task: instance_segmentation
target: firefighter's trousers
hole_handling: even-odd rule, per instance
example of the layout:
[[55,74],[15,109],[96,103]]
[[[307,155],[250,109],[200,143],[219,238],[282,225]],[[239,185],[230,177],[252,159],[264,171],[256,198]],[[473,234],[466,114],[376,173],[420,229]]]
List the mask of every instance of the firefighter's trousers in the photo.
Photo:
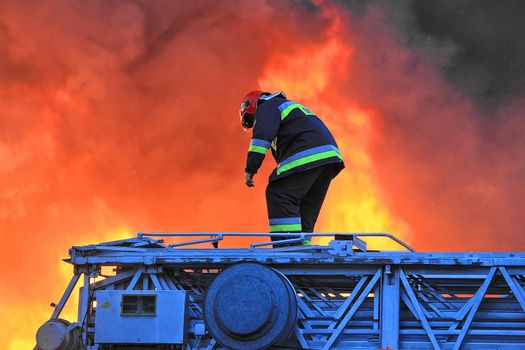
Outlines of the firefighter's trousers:
[[[331,181],[337,174],[340,170],[333,164],[327,164],[322,166],[288,175],[284,178],[273,181],[268,184],[266,191],[266,198],[270,229],[271,233],[313,232],[320,211]],[[291,238],[287,237],[280,238],[272,237],[272,241]]]

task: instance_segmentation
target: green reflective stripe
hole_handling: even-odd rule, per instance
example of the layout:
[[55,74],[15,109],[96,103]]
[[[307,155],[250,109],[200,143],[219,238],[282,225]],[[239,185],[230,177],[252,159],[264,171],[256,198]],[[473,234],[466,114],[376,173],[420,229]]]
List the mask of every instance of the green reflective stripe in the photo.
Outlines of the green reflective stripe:
[[284,109],[281,113],[281,120],[284,120],[289,114],[293,109],[298,108],[306,115],[314,115],[309,109],[301,105],[301,104],[296,103],[294,104],[293,104]]
[[295,231],[300,232],[302,231],[302,227],[301,224],[282,224],[280,225],[270,225],[270,232],[291,232]]
[[249,149],[249,151],[263,154],[263,155],[267,155],[266,154],[268,150],[269,149],[264,147],[251,145]]
[[283,172],[302,165],[320,160],[328,158],[335,157],[342,158],[338,151],[331,150],[328,151],[304,157],[291,162],[277,169],[277,175],[279,175]]
[[281,120],[284,120],[293,109],[298,108],[302,105],[295,103],[297,104],[293,104],[284,109],[281,113]]

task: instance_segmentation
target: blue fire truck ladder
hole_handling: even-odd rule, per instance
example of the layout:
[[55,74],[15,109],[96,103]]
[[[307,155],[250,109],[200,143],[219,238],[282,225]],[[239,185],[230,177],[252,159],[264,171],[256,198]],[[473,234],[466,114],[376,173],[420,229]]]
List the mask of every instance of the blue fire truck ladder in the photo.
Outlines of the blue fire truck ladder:
[[[300,245],[306,238],[306,234],[284,234],[294,238],[272,243],[267,238],[283,234],[253,233],[139,233],[137,237],[93,245],[71,247],[67,261],[75,267],[73,277],[50,319],[37,332],[37,350],[180,349],[190,350],[213,349],[375,349],[525,349],[525,253],[465,252],[418,252],[389,233],[340,233],[314,234],[314,238],[336,236],[328,245]],[[61,319],[60,315],[79,279],[83,279],[76,323]],[[400,250],[382,251],[367,250],[366,239],[379,236],[397,242]],[[251,244],[248,248],[220,248],[219,244],[230,237],[247,237],[264,242]],[[112,266],[113,272],[110,276],[102,272]],[[166,244],[167,238],[177,243]]]

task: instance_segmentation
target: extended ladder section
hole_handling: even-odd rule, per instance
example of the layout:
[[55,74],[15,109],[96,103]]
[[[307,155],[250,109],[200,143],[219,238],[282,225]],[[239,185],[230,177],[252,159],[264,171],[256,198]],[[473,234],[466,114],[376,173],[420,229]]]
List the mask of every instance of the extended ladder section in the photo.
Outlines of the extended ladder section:
[[[314,242],[332,237],[327,245],[302,245],[308,234],[286,234],[287,239],[272,246],[268,233],[140,233],[135,238],[71,248],[68,262],[74,265],[74,274],[51,318],[37,333],[38,349],[141,349],[374,349],[525,349],[525,253],[415,252],[410,246],[391,235],[379,233],[341,233],[314,234]],[[61,320],[60,315],[79,279],[83,279],[76,323]],[[376,237],[393,240],[400,250],[370,252],[365,241]],[[254,242],[246,248],[220,248],[227,240],[252,237]]]

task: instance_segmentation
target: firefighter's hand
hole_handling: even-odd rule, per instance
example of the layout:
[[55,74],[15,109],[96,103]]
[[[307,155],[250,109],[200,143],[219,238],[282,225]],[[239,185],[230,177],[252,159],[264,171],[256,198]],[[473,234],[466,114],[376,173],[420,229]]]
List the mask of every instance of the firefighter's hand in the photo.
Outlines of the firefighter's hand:
[[254,187],[254,182],[253,180],[254,174],[246,173],[245,178],[245,182],[246,186],[250,187]]

